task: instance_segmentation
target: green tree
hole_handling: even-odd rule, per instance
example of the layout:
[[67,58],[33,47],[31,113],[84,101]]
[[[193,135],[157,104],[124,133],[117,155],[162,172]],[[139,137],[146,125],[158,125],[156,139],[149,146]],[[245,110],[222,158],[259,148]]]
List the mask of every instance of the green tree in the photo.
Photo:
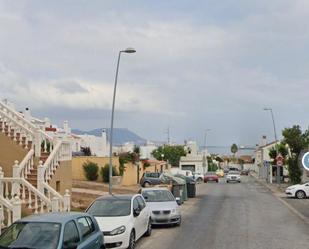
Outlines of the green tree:
[[[105,164],[105,166],[104,167],[100,169],[100,174],[103,180],[103,182],[109,183],[109,164]],[[112,166],[112,175],[115,176],[119,175],[115,166]]]
[[277,165],[276,159],[277,155],[277,151],[282,155],[284,160],[288,159],[287,158],[288,152],[288,148],[287,150],[286,144],[282,143],[278,144],[277,144],[271,148],[270,147],[269,153],[269,157],[274,160],[273,161],[272,164],[275,165]]
[[284,137],[283,142],[286,144],[288,144],[291,152],[291,156],[288,160],[289,172],[290,179],[292,183],[296,184],[301,182],[301,178],[302,172],[301,167],[298,160],[300,155],[302,151],[303,150],[308,147],[309,143],[309,131],[307,130],[303,133],[300,126],[298,125],[294,125],[293,127],[289,128],[285,128],[282,133],[283,137]]
[[[175,146],[171,145],[164,145],[166,146],[161,146],[152,152],[152,155],[158,160],[163,160],[168,161],[173,166],[179,166],[180,157],[186,155],[186,153],[184,149],[184,146],[178,145]],[[164,155],[164,157],[161,156]]]
[[86,161],[83,165],[84,172],[86,179],[90,181],[94,181],[97,180],[98,176],[98,170],[99,168],[97,164],[93,162],[89,161]]

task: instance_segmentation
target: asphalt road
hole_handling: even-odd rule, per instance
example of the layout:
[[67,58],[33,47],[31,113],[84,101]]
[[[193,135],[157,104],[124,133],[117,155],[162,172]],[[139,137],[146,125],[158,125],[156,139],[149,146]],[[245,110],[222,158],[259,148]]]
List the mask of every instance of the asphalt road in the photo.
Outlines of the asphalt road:
[[142,238],[137,244],[137,249],[183,249],[188,248],[197,249],[201,248],[214,249],[302,249],[309,248],[309,226],[303,221],[295,215],[285,206],[272,195],[270,191],[258,183],[251,177],[244,177],[241,184],[233,183],[227,184],[223,181],[217,184],[213,183],[202,184],[198,186],[198,197],[189,201],[182,206],[183,216],[183,222],[181,227],[165,227],[155,228],[151,237],[147,238]]

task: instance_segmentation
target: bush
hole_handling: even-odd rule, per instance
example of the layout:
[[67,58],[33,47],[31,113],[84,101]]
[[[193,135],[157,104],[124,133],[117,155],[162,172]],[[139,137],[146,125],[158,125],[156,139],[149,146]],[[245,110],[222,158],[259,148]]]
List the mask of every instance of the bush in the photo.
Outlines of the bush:
[[83,166],[84,171],[86,179],[90,181],[94,181],[98,179],[98,170],[99,168],[97,164],[93,162],[88,161],[84,163]]
[[[102,176],[103,182],[104,182],[108,183],[109,181],[109,164],[107,164],[102,168],[100,170],[100,175]],[[116,168],[115,167],[114,165],[112,168],[112,172],[113,176],[117,176],[119,175]]]

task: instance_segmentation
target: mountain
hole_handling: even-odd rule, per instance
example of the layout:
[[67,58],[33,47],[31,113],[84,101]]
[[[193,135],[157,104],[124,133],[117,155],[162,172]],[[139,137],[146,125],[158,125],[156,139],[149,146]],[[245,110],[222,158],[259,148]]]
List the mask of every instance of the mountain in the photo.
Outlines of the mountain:
[[[139,136],[126,128],[114,128],[113,131],[113,144],[116,145],[121,145],[128,142],[132,142],[137,145],[141,145],[146,144],[147,140]],[[106,128],[101,129],[99,128],[100,129],[96,129],[89,131],[84,131],[77,129],[72,129],[72,133],[78,135],[85,135],[85,134],[97,136],[101,136],[102,132],[103,129],[107,130],[107,137],[109,137],[110,128]]]

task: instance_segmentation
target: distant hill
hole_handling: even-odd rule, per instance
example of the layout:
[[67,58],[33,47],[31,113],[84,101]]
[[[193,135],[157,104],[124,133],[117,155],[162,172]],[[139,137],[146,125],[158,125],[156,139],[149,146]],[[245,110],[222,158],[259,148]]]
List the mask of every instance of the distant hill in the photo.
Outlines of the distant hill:
[[[121,145],[128,142],[132,142],[137,145],[141,145],[146,144],[147,140],[139,136],[126,128],[114,128],[113,131],[113,143],[116,145]],[[102,131],[102,127],[98,129],[96,129],[89,131],[84,131],[77,129],[72,129],[72,133],[76,134],[77,135],[85,135],[85,134],[97,136],[101,136]],[[107,132],[107,137],[109,137],[109,135],[110,129],[106,128],[104,128]]]

